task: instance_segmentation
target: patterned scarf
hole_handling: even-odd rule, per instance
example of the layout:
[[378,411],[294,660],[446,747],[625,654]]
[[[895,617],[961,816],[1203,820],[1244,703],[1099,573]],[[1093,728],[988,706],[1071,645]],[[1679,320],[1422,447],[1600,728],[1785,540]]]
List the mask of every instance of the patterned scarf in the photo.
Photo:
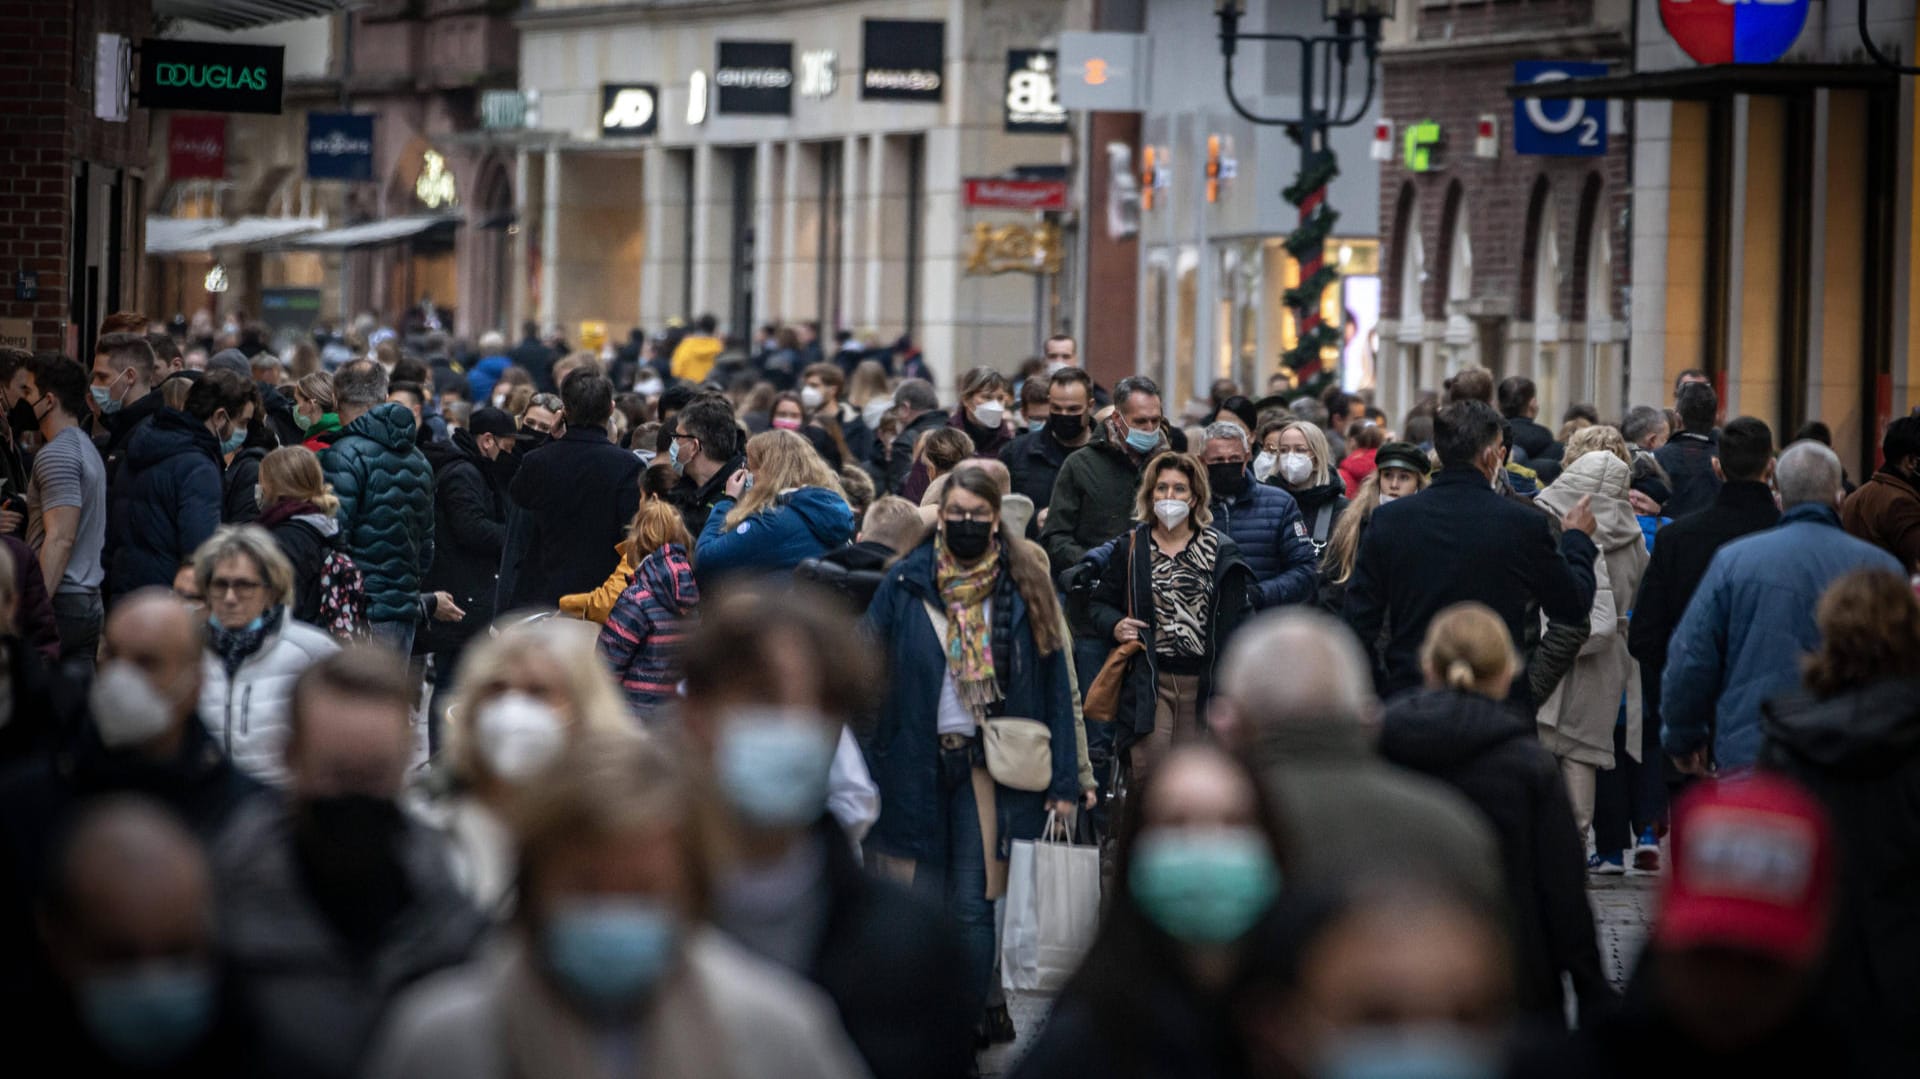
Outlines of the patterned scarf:
[[229,677],[233,676],[246,659],[258,651],[268,633],[277,628],[284,613],[284,607],[276,605],[245,626],[238,629],[228,629],[220,625],[216,619],[209,619],[207,629],[209,644],[220,658]]
[[943,538],[936,545],[936,587],[949,622],[945,656],[961,700],[978,719],[984,719],[988,707],[1001,699],[991,648],[992,627],[986,615],[986,601],[993,595],[999,574],[1000,551],[997,542],[975,565],[964,566],[948,551]]

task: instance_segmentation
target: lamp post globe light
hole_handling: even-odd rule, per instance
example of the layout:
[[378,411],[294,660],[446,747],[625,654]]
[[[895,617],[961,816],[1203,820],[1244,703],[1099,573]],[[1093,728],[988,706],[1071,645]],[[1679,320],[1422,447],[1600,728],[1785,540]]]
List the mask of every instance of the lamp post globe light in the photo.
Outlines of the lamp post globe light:
[[[1360,122],[1371,107],[1377,86],[1381,22],[1391,15],[1394,0],[1322,0],[1331,34],[1243,33],[1240,29],[1245,0],[1220,0],[1217,10],[1225,92],[1230,105],[1242,117],[1256,125],[1281,126],[1300,149],[1300,169],[1293,184],[1282,191],[1283,197],[1299,211],[1298,223],[1283,244],[1299,266],[1299,283],[1284,294],[1283,302],[1294,310],[1297,341],[1280,359],[1301,390],[1316,394],[1338,375],[1322,366],[1323,351],[1339,344],[1340,330],[1322,320],[1320,299],[1339,276],[1325,258],[1325,242],[1339,216],[1327,203],[1327,187],[1338,174],[1337,160],[1327,144],[1328,131]],[[1241,102],[1234,87],[1234,63],[1238,45],[1242,41],[1283,42],[1295,46],[1300,72],[1300,106],[1298,116],[1258,115]],[[1363,67],[1364,89],[1350,108],[1350,88],[1356,65]]]

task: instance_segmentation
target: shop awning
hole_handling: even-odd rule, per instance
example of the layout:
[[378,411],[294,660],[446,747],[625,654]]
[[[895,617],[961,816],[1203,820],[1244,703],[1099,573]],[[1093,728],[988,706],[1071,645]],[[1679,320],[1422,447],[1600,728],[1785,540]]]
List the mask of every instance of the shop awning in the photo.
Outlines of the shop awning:
[[1737,95],[1782,95],[1811,92],[1816,89],[1870,89],[1894,87],[1898,77],[1872,64],[1724,64],[1537,83],[1510,84],[1505,90],[1510,99],[1604,99],[1703,100]]
[[205,245],[197,238],[228,226],[228,222],[219,218],[177,218],[161,216],[148,216],[145,221],[145,252],[150,255],[166,255],[205,250]]
[[227,30],[255,27],[331,14],[362,5],[365,0],[153,0],[152,11],[155,16],[188,20]]
[[294,244],[299,247],[338,249],[375,246],[409,239],[437,228],[454,228],[462,222],[462,216],[455,214],[422,214],[380,220],[314,233],[300,237]]

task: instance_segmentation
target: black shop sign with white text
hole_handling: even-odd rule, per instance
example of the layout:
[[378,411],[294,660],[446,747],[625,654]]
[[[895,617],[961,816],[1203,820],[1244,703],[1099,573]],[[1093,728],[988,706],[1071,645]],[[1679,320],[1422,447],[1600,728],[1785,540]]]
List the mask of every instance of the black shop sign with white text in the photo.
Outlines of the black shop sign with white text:
[[140,103],[144,108],[230,113],[279,114],[282,110],[284,47],[157,39],[145,39],[140,46]]
[[1058,55],[1050,50],[1008,50],[1007,72],[1004,95],[1004,129],[1006,133],[1066,134],[1068,130],[1067,113],[1058,100],[1056,76]]
[[727,41],[718,42],[718,57],[713,79],[716,109],[719,114],[790,115],[794,81],[793,47],[791,42]]
[[862,99],[925,102],[939,103],[942,99],[944,87],[944,21],[863,20]]

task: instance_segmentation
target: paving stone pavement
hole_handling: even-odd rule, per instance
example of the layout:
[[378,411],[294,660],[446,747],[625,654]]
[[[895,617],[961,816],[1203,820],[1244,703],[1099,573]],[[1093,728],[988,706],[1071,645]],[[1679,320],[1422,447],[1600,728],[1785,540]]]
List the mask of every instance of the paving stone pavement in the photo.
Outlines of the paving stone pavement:
[[[1611,982],[1618,988],[1624,985],[1650,930],[1659,876],[1631,871],[1622,877],[1589,877],[1589,898],[1594,908],[1602,963]],[[1042,1027],[1052,1004],[1051,995],[1009,994],[1009,1008],[1018,1036],[1014,1043],[990,1050],[980,1055],[980,1074],[985,1079],[1006,1075],[1013,1068]]]

